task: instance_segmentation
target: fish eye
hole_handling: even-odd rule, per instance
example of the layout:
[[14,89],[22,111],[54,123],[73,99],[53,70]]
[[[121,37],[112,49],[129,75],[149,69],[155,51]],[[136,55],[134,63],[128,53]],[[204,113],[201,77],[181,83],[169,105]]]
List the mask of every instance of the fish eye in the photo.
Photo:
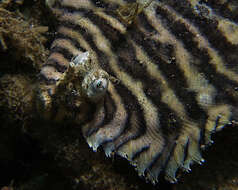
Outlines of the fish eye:
[[108,88],[109,82],[109,77],[107,73],[105,71],[101,70],[93,70],[85,76],[81,85],[82,85],[83,91],[88,98],[92,100],[97,100],[103,97],[105,94]]
[[101,78],[103,79],[98,79],[94,81],[93,85],[96,90],[102,91],[107,88],[107,84],[108,86],[107,81],[105,78]]
[[97,84],[97,88],[100,88],[102,85],[102,81],[98,81]]

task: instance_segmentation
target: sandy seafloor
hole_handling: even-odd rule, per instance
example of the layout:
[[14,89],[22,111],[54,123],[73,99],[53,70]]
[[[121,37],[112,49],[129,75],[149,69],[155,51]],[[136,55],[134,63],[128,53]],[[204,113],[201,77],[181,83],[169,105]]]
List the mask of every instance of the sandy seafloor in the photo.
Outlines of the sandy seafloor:
[[[64,190],[78,189],[86,190],[90,189],[99,190],[126,190],[135,189],[140,190],[144,189],[177,190],[233,190],[238,189],[238,131],[236,127],[227,128],[213,136],[214,144],[202,153],[206,161],[203,166],[197,165],[193,165],[191,173],[187,174],[178,171],[179,181],[177,184],[170,184],[161,179],[159,184],[155,186],[145,182],[142,178],[138,177],[136,171],[124,160],[118,157],[111,158],[107,158],[101,149],[96,154],[90,149],[81,135],[80,130],[68,124],[62,124],[62,126],[32,120],[22,121],[17,114],[14,114],[4,107],[3,102],[0,110],[0,188],[4,189],[35,190],[51,189]],[[37,74],[39,71],[39,66],[48,57],[50,45],[54,37],[55,26],[54,21],[44,4],[44,0],[28,0],[22,1],[0,0],[0,77],[9,76],[22,76],[30,78],[33,81],[37,80]],[[1,96],[0,101],[4,102],[5,97]]]

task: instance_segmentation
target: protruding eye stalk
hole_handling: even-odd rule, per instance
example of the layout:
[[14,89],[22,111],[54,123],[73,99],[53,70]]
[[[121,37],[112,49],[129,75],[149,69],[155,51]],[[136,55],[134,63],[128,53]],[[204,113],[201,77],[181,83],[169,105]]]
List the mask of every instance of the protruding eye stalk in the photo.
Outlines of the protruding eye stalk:
[[73,58],[70,64],[67,75],[71,78],[73,78],[73,83],[76,88],[76,90],[80,92],[80,96],[86,98],[91,101],[97,101],[102,98],[105,94],[107,90],[109,85],[109,81],[113,82],[114,83],[118,83],[118,80],[111,76],[105,71],[99,68],[98,65],[93,62],[88,51],[83,53],[81,53]]
[[108,81],[106,79],[102,78],[103,79],[98,79],[93,82],[93,86],[95,90],[95,91],[102,92],[106,90],[108,86]]
[[96,70],[94,70],[87,74],[84,79],[82,83],[82,87],[83,91],[87,97],[88,98],[93,101],[95,101],[103,97],[105,94],[108,88],[109,82],[109,74],[104,71],[100,69]]

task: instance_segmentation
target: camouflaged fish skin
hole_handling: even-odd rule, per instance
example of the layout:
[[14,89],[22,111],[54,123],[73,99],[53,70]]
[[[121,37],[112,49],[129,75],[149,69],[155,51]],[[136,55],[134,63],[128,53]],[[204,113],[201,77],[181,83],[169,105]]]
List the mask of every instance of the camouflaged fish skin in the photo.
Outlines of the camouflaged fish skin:
[[[238,21],[229,7],[225,10],[227,14],[212,7],[217,3],[203,3],[199,1],[161,0],[148,1],[110,0],[47,0],[46,2],[58,20],[59,25],[56,38],[51,47],[51,53],[41,72],[42,80],[41,84],[47,91],[38,90],[42,100],[44,100],[43,109],[56,93],[55,89],[69,67],[72,58],[83,52],[89,52],[95,65],[120,82],[114,83],[110,82],[100,102],[92,102],[85,107],[90,116],[83,123],[81,127],[85,138],[95,152],[99,146],[103,147],[107,156],[115,153],[127,159],[136,169],[138,173],[154,184],[158,183],[158,176],[163,172],[166,179],[173,183],[177,181],[175,172],[180,168],[186,171],[191,171],[190,166],[193,162],[202,164],[201,148],[212,143],[211,134],[220,130],[225,126],[234,124],[237,120],[238,90]],[[55,108],[49,110],[50,118],[56,117],[58,112]]]

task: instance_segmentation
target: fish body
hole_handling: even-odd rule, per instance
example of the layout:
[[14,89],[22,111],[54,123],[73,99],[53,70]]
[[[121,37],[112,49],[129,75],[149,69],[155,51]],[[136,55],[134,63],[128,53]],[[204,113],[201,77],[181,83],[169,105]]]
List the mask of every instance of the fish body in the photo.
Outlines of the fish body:
[[[190,171],[190,165],[194,162],[201,164],[204,160],[201,155],[201,149],[212,143],[211,134],[220,130],[225,126],[232,125],[237,122],[238,86],[238,20],[234,15],[234,10],[228,8],[224,11],[215,10],[216,3],[200,3],[200,1],[154,0],[147,4],[143,1],[113,0],[48,0],[47,3],[58,20],[58,27],[57,36],[51,47],[51,53],[40,74],[43,78],[39,94],[45,112],[53,117],[52,110],[51,100],[54,96],[58,83],[66,74],[73,57],[88,51],[97,68],[103,70],[119,82],[115,83],[109,81],[106,94],[99,102],[91,102],[86,107],[82,127],[83,134],[89,145],[95,152],[100,145],[108,156],[115,153],[127,159],[136,169],[139,175],[143,175],[148,180],[155,184],[161,172],[165,174],[166,179],[172,182],[176,182],[176,171],[180,168],[186,171]],[[129,4],[138,6],[126,22],[121,11]],[[91,105],[94,111],[90,112]]]

